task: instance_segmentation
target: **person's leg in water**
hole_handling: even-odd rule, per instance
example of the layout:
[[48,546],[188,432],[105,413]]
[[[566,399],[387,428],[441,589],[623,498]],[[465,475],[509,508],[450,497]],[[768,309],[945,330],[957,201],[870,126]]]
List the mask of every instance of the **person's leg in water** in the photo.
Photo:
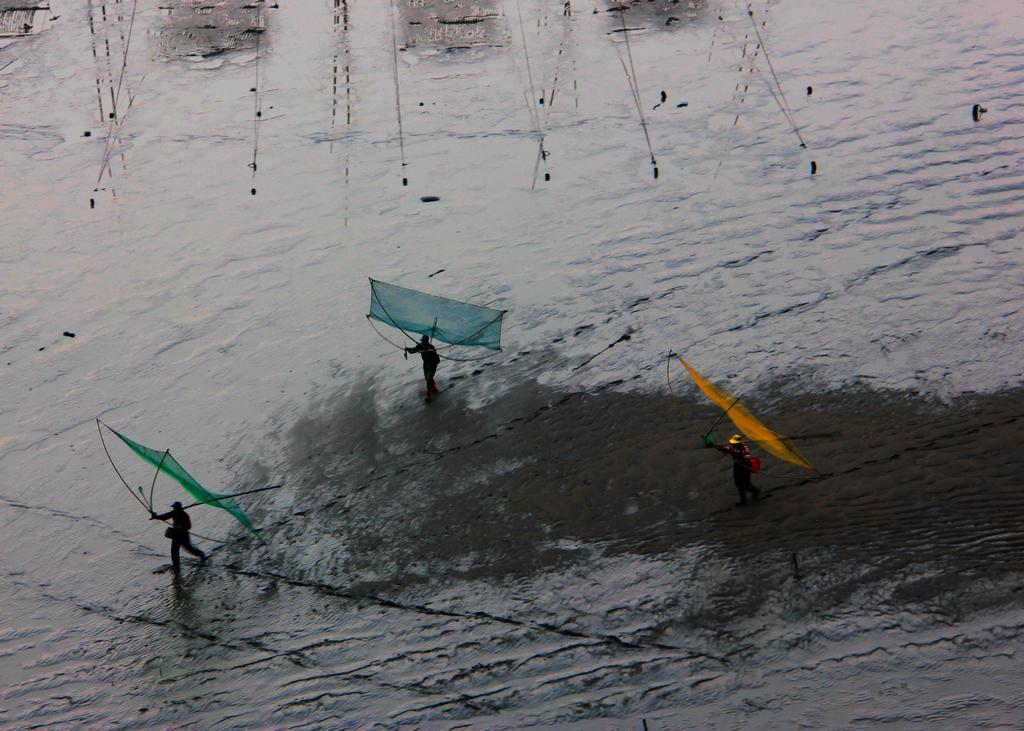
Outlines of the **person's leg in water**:
[[172,562],[174,573],[176,574],[180,573],[180,551],[181,541],[176,530],[172,538],[171,551]]
[[423,370],[426,387],[426,400],[430,401],[433,394],[431,384],[431,377],[429,365],[425,364],[423,366]]
[[760,491],[751,484],[751,472],[748,467],[737,461],[734,465],[734,481],[740,496],[740,504],[746,504],[747,500],[746,495],[749,492],[752,496],[754,501],[758,501],[760,496]]
[[733,473],[734,483],[737,489],[739,496],[739,501],[736,505],[744,505],[747,503],[746,494],[743,484],[743,471],[739,463],[734,463],[733,468]]
[[191,554],[200,558],[201,562],[206,562],[206,553],[195,547],[191,542],[190,536],[186,534],[182,542],[182,546]]
[[429,400],[434,393],[438,392],[439,390],[434,380],[434,376],[438,366],[424,364],[424,375],[426,383],[427,397]]
[[743,470],[747,473],[746,479],[746,483],[745,487],[752,495],[755,502],[760,501],[760,489],[753,485],[751,481],[751,471],[748,469]]

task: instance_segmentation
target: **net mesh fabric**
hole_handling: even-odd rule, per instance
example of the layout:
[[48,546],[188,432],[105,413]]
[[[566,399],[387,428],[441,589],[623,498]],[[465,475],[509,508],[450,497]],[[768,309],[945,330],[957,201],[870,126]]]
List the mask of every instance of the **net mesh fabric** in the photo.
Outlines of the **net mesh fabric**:
[[256,534],[255,529],[245,512],[231,499],[210,491],[203,486],[184,469],[171,454],[149,448],[134,441],[115,430],[110,430],[137,455],[180,484],[196,501],[216,506],[225,510],[249,530]]
[[371,291],[369,317],[407,332],[428,336],[436,340],[453,345],[482,347],[493,350],[500,350],[502,321],[505,311],[436,296],[371,279]]
[[748,410],[746,406],[725,390],[711,383],[681,358],[679,359],[700,390],[712,401],[726,411],[729,417],[740,431],[749,438],[757,442],[759,446],[780,459],[813,471],[814,469],[810,462],[793,448],[787,441],[785,437],[769,429]]

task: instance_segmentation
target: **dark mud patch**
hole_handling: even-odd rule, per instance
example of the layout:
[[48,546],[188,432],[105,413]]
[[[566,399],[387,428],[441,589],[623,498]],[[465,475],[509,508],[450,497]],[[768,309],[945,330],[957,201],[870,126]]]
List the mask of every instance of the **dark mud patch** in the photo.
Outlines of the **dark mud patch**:
[[[934,591],[947,590],[965,577],[1019,570],[1024,537],[1024,499],[1016,478],[1024,467],[1024,456],[1012,447],[1024,438],[1024,394],[1017,392],[942,403],[881,391],[786,396],[787,386],[747,401],[772,427],[792,436],[821,473],[810,473],[766,456],[764,470],[756,479],[768,499],[744,509],[736,509],[729,462],[718,453],[702,447],[700,437],[717,415],[706,403],[659,394],[566,392],[529,382],[514,388],[487,408],[471,409],[459,392],[449,392],[431,406],[378,404],[370,387],[361,386],[322,402],[289,429],[285,462],[274,470],[291,475],[309,522],[285,529],[289,541],[317,546],[316,554],[335,554],[324,580],[351,582],[366,591],[398,591],[422,583],[449,583],[475,579],[499,582],[625,554],[650,556],[691,549],[713,551],[721,560],[738,561],[778,554],[780,575],[789,575],[791,554],[799,555],[803,574],[831,572],[830,564],[859,565],[878,578],[927,566]],[[857,580],[835,580],[830,591],[853,592],[869,577],[858,573]],[[720,426],[721,438],[733,427]]]
[[403,49],[422,48],[445,49],[498,46],[506,46],[508,33],[501,4],[492,0],[487,0],[463,6],[441,0],[425,0],[421,2],[400,4],[400,42]]
[[232,51],[256,47],[256,39],[266,31],[266,9],[270,6],[248,0],[222,0],[218,2],[198,3],[179,0],[161,3],[160,10],[164,15],[159,32],[159,50],[163,57],[193,57],[208,58]]
[[628,32],[676,29],[704,19],[710,14],[706,0],[635,0],[631,1],[606,3],[602,10],[610,19],[609,33],[622,33],[622,19],[619,14],[624,14]]

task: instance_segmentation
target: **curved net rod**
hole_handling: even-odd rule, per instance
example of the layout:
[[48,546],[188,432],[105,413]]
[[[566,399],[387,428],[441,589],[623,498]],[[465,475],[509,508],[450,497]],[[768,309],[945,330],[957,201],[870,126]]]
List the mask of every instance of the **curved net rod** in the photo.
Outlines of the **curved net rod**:
[[409,333],[423,335],[451,346],[481,347],[496,351],[500,350],[501,324],[506,311],[434,295],[376,280],[370,278],[371,296],[368,316],[400,330],[414,343],[418,340]]
[[[486,354],[476,358],[459,358],[451,356],[438,352],[438,356],[443,359],[455,362],[477,362],[490,359],[496,356],[492,353]],[[405,352],[405,346],[399,344],[388,338],[374,325],[371,317],[367,315],[367,320],[377,335],[383,340],[394,347]],[[437,352],[445,348],[438,348]]]
[[[371,278],[371,295],[387,318],[394,327],[399,330],[414,343],[417,343],[416,339],[407,332],[397,323],[384,306],[376,292],[373,286],[373,281]],[[367,314],[368,321],[372,318],[372,314]]]
[[[822,473],[813,468],[816,475],[812,477],[802,477],[798,474],[783,474],[759,470],[755,472],[748,467],[747,469],[760,477],[768,477],[781,479],[798,480],[802,482],[815,482],[827,479],[832,475],[829,473]],[[670,351],[666,359],[666,378],[670,394],[677,399],[681,398],[674,390],[671,377],[671,365],[673,358],[679,358],[678,354]],[[772,444],[777,441],[778,437],[773,435],[770,439],[747,439],[747,443],[764,445],[766,443]],[[719,417],[719,421],[740,401],[736,397],[732,405]],[[773,451],[766,447],[766,451]],[[712,428],[717,425],[718,421]]]
[[97,417],[96,422],[98,431],[103,449],[112,467],[124,486],[136,501],[145,509],[150,513],[151,509],[143,499],[138,496],[125,479],[114,462],[105,443],[101,425],[106,426]]
[[[457,342],[447,344],[436,349],[438,351],[462,345],[474,339],[495,323],[502,320],[506,311],[501,311],[497,317],[486,323],[480,328],[465,338]],[[500,352],[500,347],[498,349]]]
[[[135,500],[141,504],[148,512],[152,512],[152,497],[149,505],[132,490],[114,462],[105,443],[105,440],[103,436],[102,427],[111,428],[97,418],[96,423],[102,446],[110,464],[125,487]],[[228,542],[198,534],[191,530],[189,534],[193,537],[212,542],[219,543],[226,543]],[[172,525],[168,520],[161,521],[168,526]],[[170,453],[165,451],[165,455]]]
[[[257,530],[252,524],[245,512],[232,500],[222,495],[208,490],[191,475],[185,469],[168,450],[161,452],[134,441],[107,425],[102,424],[117,437],[137,456],[178,483],[184,490],[198,500],[210,502],[229,513],[252,533],[256,534]],[[143,499],[135,498],[150,512]]]
[[[396,343],[382,334],[378,328],[373,323],[373,319],[370,315],[366,315],[366,319],[376,333],[381,339],[400,350],[405,351],[405,346]],[[404,334],[408,336],[408,332]]]

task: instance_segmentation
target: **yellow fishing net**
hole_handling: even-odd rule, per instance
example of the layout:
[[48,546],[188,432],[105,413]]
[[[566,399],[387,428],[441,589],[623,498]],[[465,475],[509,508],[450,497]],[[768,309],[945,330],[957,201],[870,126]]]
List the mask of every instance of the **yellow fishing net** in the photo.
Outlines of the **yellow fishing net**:
[[769,429],[746,408],[740,401],[723,389],[714,385],[679,357],[680,361],[700,389],[707,397],[724,410],[740,432],[749,439],[756,442],[768,452],[782,460],[795,464],[810,470],[815,470],[810,462],[789,445],[787,439]]

